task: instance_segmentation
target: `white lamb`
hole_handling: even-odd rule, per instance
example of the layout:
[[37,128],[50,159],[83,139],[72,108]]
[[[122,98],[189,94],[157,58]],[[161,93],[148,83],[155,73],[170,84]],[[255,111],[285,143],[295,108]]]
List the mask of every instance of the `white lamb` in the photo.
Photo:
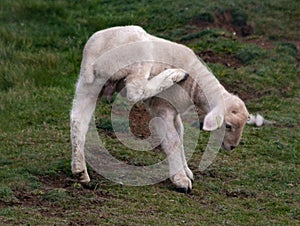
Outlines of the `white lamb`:
[[[84,49],[79,80],[78,79],[71,115],[72,164],[72,172],[79,177],[80,182],[86,183],[90,181],[85,162],[84,148],[86,135],[90,121],[94,111],[98,95],[111,95],[116,91],[125,86],[128,100],[135,102],[142,100],[147,104],[150,109],[152,116],[159,117],[164,120],[167,133],[162,141],[161,145],[168,157],[170,178],[176,187],[182,191],[187,192],[192,189],[193,174],[187,165],[183,148],[183,127],[180,114],[193,104],[197,106],[204,115],[203,129],[207,131],[214,131],[221,127],[227,129],[223,141],[223,147],[227,150],[231,150],[237,146],[240,140],[244,126],[249,115],[244,103],[237,97],[227,92],[214,76],[190,49],[182,45],[152,36],[144,31],[140,26],[125,26],[112,28],[96,32],[88,41]],[[162,93],[169,102],[155,96]],[[158,134],[160,130],[160,125],[155,125]],[[188,93],[189,99],[184,93]]]

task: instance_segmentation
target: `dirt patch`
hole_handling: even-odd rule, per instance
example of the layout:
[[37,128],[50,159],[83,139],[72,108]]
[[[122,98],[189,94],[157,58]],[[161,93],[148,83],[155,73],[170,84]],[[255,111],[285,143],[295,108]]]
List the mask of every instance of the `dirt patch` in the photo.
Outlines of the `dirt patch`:
[[[147,110],[145,104],[142,102],[138,102],[130,109],[129,116],[129,123],[130,129],[134,136],[140,139],[147,139],[151,134],[149,128],[149,123],[151,119],[151,115],[150,114]],[[98,130],[98,132],[103,133],[112,138],[115,139],[117,138],[113,126],[111,125],[110,116],[106,118],[105,123],[100,123],[101,119],[97,120],[100,122],[96,122],[96,126]],[[111,111],[107,113],[107,115],[112,115]]]
[[[240,11],[232,9],[233,10],[226,10],[223,12],[217,11],[213,14],[209,14],[211,19],[207,19],[207,17],[199,16],[191,20],[190,25],[197,28],[191,31],[196,33],[200,31],[214,29],[218,28],[222,29],[231,33],[230,38],[234,38],[241,42],[252,43],[257,45],[265,49],[273,49],[275,44],[266,38],[262,37],[253,36],[254,32],[253,26],[247,23],[247,15]],[[300,50],[300,46],[295,43],[298,47],[298,51]]]
[[220,28],[224,30],[226,30],[239,37],[245,37],[253,34],[254,30],[252,26],[248,24],[247,23],[247,15],[245,14],[241,11],[233,9],[229,10],[225,10],[224,12],[218,11],[217,11],[213,14],[207,13],[201,14],[193,19],[191,20],[190,25],[195,26],[200,30],[215,28]]
[[240,37],[239,41],[247,43],[250,43],[255,44],[263,49],[273,49],[275,47],[274,43],[270,41],[266,38],[260,37],[252,37],[250,38],[243,38],[241,39]]
[[252,192],[245,190],[238,190],[230,191],[224,190],[226,191],[223,191],[228,198],[256,198],[256,194]]
[[225,53],[220,55],[215,53],[211,50],[204,50],[197,53],[196,54],[207,63],[211,63],[214,64],[218,63],[223,65],[227,67],[238,68],[242,66],[243,65],[240,61],[235,55],[225,54]]
[[[65,174],[61,173],[61,174],[54,177],[52,176],[47,176],[47,175],[39,177],[39,181],[45,186],[36,190],[30,191],[14,191],[14,195],[16,198],[16,200],[12,202],[0,202],[0,207],[17,206],[34,207],[38,206],[43,207],[47,207],[51,206],[51,208],[55,208],[56,201],[51,199],[46,195],[51,192],[56,190],[65,192],[69,197],[85,196],[91,193],[96,194],[96,198],[91,201],[96,204],[103,204],[104,200],[111,197],[108,193],[95,189],[95,185],[91,183],[89,185],[85,186],[80,185],[76,179],[69,178]],[[58,204],[56,208],[61,208]],[[97,175],[94,176],[97,177]]]
[[[98,220],[102,218],[106,218],[110,217],[110,213],[103,212],[97,208],[105,205],[109,200],[118,198],[106,191],[105,190],[97,189],[99,187],[92,184],[88,187],[84,187],[77,183],[76,181],[62,173],[54,177],[52,176],[43,176],[38,178],[44,185],[43,187],[32,191],[15,191],[14,194],[16,201],[8,203],[0,201],[0,208],[15,207],[22,207],[31,208],[39,212],[32,215],[34,218],[36,214],[50,219],[59,218],[64,219],[68,221],[68,225],[98,225]],[[1,223],[9,225],[11,222],[7,220]],[[78,214],[73,216],[69,213],[74,213]],[[97,178],[96,174],[92,177]],[[84,215],[88,217],[80,217]]]
[[133,134],[137,137],[144,139],[148,138],[150,136],[149,123],[151,119],[151,117],[144,104],[142,103],[137,103],[139,104],[135,104],[131,110],[129,115],[130,123],[130,127]]

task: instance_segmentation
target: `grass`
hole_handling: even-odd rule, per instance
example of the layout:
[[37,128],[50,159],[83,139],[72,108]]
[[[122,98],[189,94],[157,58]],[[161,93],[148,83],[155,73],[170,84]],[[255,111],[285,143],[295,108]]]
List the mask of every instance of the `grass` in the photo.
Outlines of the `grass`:
[[[271,0],[261,1],[236,0],[232,1],[117,1],[76,1],[2,0],[0,5],[0,220],[2,225],[207,225],[298,225],[300,221],[300,166],[300,120],[299,51],[299,31],[300,7],[296,1]],[[198,53],[208,50],[223,60],[207,63],[222,83],[245,99],[249,112],[260,113],[270,120],[276,121],[276,125],[261,127],[246,127],[241,145],[233,153],[220,152],[215,162],[203,173],[198,172],[198,166],[208,134],[201,135],[197,149],[189,163],[195,175],[192,194],[177,194],[169,180],[151,186],[135,187],[123,186],[107,180],[89,169],[93,182],[88,186],[84,187],[76,182],[70,171],[69,113],[74,93],[74,87],[79,72],[82,49],[89,36],[96,31],[107,27],[137,23],[153,34],[186,44]],[[215,11],[223,13],[230,9],[236,17],[234,26],[246,23],[253,27],[254,33],[246,37],[236,37],[225,27],[200,28],[195,21],[214,22]],[[136,153],[115,142],[111,137],[105,136],[109,148],[116,157],[133,164],[150,164],[163,155]],[[109,104],[104,102],[100,113],[109,115]],[[226,59],[238,62],[235,66],[224,65]],[[103,121],[106,127],[110,128],[109,122]]]

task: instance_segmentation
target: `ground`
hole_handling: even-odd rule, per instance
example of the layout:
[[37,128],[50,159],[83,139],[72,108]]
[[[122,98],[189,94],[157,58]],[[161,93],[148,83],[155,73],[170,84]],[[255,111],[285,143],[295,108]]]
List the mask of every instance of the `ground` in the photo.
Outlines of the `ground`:
[[[300,179],[299,101],[300,97],[299,54],[300,45],[299,34],[299,4],[295,1],[268,0],[262,1],[235,0],[230,2],[198,1],[172,1],[167,4],[161,1],[113,1],[71,1],[50,1],[28,0],[25,5],[22,0],[2,0],[0,10],[0,179],[0,222],[4,225],[268,225],[300,225],[299,190]],[[251,113],[260,113],[277,124],[271,126],[255,127],[246,126],[240,146],[232,153],[220,152],[214,163],[203,173],[197,169],[208,138],[208,133],[201,133],[196,150],[189,164],[195,176],[192,194],[177,193],[169,180],[152,185],[137,187],[126,186],[109,181],[89,168],[92,181],[87,185],[81,185],[71,173],[70,162],[69,114],[74,93],[74,87],[78,75],[84,43],[93,32],[109,27],[127,24],[136,24],[142,26],[150,33],[187,45],[204,60],[227,90],[240,96],[245,102]],[[166,157],[158,151],[143,153],[131,151],[116,141],[110,122],[110,102],[101,99],[97,112],[101,115],[96,123],[102,138],[113,155],[130,164],[147,165]],[[130,112],[130,123],[133,134],[144,139],[149,135],[148,122],[150,118],[143,104],[139,103]]]

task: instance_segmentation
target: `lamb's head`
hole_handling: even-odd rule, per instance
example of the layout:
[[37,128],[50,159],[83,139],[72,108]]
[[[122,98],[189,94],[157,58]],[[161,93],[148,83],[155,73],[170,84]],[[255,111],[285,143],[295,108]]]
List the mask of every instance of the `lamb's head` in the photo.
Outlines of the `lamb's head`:
[[225,103],[225,110],[224,125],[226,130],[223,142],[223,147],[227,150],[231,150],[235,148],[239,143],[241,138],[244,127],[249,116],[249,114],[244,103],[241,99],[234,95],[230,95],[230,96],[224,99]]
[[249,114],[243,101],[238,97],[234,95],[229,95],[224,98],[224,110],[218,107],[214,109],[205,116],[204,121],[203,129],[208,131],[212,131],[222,127],[225,129],[225,133],[222,145],[224,149],[228,150],[232,150],[239,144],[242,134],[244,127],[249,116]]

